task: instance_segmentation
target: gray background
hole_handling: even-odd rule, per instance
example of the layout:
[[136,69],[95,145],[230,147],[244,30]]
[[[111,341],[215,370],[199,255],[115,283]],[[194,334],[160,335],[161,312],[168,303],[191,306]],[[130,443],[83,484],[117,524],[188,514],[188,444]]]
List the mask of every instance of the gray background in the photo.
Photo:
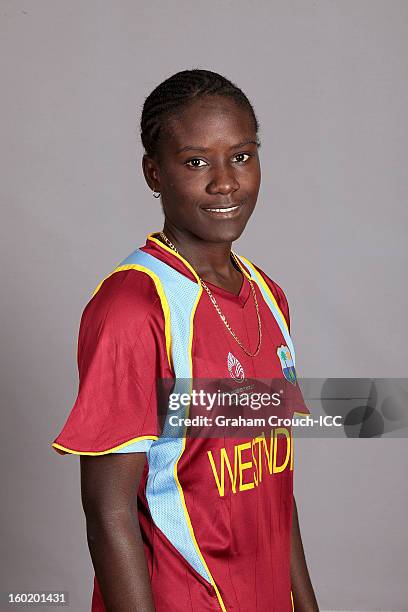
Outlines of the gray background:
[[[75,355],[79,317],[95,286],[130,251],[144,243],[146,232],[161,229],[161,212],[142,176],[138,124],[143,99],[158,83],[180,69],[198,67],[216,70],[236,82],[252,100],[260,121],[262,184],[256,214],[235,249],[260,264],[288,293],[299,374],[312,377],[406,377],[407,313],[406,244],[407,212],[408,2],[374,0],[169,2],[109,1],[1,0],[1,87],[2,311],[1,334],[2,360],[2,541],[4,548],[1,590],[69,589],[73,611],[88,611],[93,574],[85,538],[85,526],[79,495],[79,459],[59,456],[48,446],[64,423],[74,400],[77,382]],[[407,561],[407,448],[405,439],[319,440],[299,440],[296,458],[296,494],[308,564],[322,610],[408,610]]]

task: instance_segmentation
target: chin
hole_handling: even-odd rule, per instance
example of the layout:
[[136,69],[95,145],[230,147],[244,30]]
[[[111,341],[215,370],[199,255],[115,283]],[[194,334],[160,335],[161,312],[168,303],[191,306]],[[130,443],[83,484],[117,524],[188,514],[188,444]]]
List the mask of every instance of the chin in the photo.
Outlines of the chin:
[[211,242],[233,242],[237,240],[242,234],[247,224],[224,223],[220,223],[218,227],[214,227],[210,229],[212,230],[206,233],[205,239]]
[[241,207],[239,214],[232,218],[220,219],[208,219],[206,214],[200,214],[200,237],[204,240],[215,243],[226,242],[230,243],[236,241],[242,235],[251,216],[255,205],[249,206],[247,202],[245,205]]

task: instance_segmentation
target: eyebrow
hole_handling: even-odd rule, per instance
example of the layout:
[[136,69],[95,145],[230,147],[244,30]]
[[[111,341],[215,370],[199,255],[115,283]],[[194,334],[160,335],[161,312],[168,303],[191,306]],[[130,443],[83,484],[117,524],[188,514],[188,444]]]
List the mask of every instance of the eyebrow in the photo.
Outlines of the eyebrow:
[[[237,144],[230,146],[230,150],[242,147],[248,144],[255,144],[258,148],[261,146],[261,142],[258,140],[249,139],[244,141]],[[187,145],[187,146],[177,149],[176,153],[178,154],[182,152],[191,150],[198,151],[206,152],[210,150],[207,148],[191,145]]]

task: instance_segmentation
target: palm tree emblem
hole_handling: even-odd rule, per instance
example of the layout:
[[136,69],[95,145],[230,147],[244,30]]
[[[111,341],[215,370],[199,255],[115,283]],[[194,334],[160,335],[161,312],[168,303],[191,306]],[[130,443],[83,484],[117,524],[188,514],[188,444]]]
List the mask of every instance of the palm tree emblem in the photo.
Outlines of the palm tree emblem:
[[288,351],[287,347],[280,347],[279,352],[280,350],[279,354],[281,361],[284,365],[283,370],[287,370],[287,376],[286,375],[284,371],[285,377],[289,376],[290,383],[291,382],[295,381],[296,377],[294,372],[294,368],[293,364],[291,365],[288,364],[288,357],[290,357],[289,351]]

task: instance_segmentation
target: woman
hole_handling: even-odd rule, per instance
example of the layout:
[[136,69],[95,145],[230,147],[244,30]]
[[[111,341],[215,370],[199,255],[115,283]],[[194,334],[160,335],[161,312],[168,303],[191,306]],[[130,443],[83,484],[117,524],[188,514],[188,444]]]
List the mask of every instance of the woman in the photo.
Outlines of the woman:
[[288,306],[282,289],[260,269],[231,251],[231,245],[242,233],[254,209],[260,185],[258,122],[250,102],[239,88],[218,73],[198,69],[181,71],[161,83],[145,100],[141,121],[141,136],[145,151],[142,172],[155,197],[160,196],[165,218],[163,232],[148,235],[145,246],[135,251],[100,284],[83,314],[79,336],[78,359],[80,378],[78,397],[66,424],[52,445],[58,452],[80,454],[82,500],[86,519],[88,543],[95,571],[92,612],[110,611],[119,612],[163,610],[318,611],[304,556],[293,494],[293,457],[290,434],[279,438],[273,431],[250,437],[190,437],[183,425],[178,435],[164,435],[159,414],[163,406],[156,383],[160,379],[171,379],[183,390],[182,380],[226,378],[241,384],[248,379],[287,379],[296,385],[293,346],[290,339]]

